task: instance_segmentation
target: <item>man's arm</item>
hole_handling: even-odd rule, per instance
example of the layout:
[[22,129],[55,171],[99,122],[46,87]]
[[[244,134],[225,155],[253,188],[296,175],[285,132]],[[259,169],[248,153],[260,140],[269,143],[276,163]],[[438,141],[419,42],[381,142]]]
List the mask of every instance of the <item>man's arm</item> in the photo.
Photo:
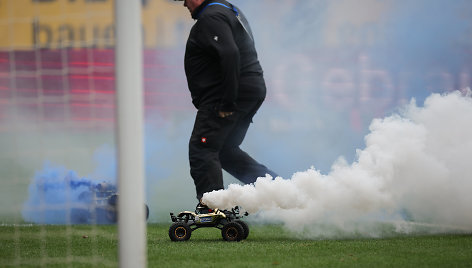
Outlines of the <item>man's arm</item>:
[[222,16],[213,16],[211,17],[205,17],[199,20],[199,33],[198,37],[204,49],[210,53],[215,55],[219,62],[221,76],[221,100],[216,108],[219,113],[220,117],[225,117],[236,110],[236,101],[238,93],[240,70],[240,58],[239,49],[234,40],[232,30],[226,19]]

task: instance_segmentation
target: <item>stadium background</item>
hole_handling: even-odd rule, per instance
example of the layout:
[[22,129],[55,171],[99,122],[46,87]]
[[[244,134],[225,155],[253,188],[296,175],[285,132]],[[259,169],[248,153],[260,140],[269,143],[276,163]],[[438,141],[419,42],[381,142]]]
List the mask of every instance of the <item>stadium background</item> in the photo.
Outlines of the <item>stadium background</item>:
[[[425,1],[365,0],[361,3],[349,0],[330,1],[280,0],[234,0],[235,4],[244,10],[253,28],[268,87],[267,101],[256,118],[244,147],[258,159],[288,178],[295,172],[305,170],[312,166],[326,173],[333,162],[342,156],[349,162],[354,160],[356,149],[363,147],[363,138],[372,119],[391,113],[414,98],[420,103],[427,95],[468,88],[471,83],[471,56],[472,28],[470,16],[472,4],[467,1]],[[0,220],[21,221],[23,204],[30,193],[29,184],[37,174],[53,174],[62,167],[94,180],[115,180],[114,132],[115,86],[114,81],[113,0],[0,0],[0,138],[1,198]],[[151,206],[151,221],[167,220],[168,210],[188,209],[194,202],[193,182],[189,176],[187,158],[187,141],[191,130],[194,112],[187,89],[183,66],[183,56],[187,34],[193,23],[186,9],[174,1],[160,0],[143,0],[144,70],[146,133],[147,200]],[[236,182],[226,175],[226,183]]]

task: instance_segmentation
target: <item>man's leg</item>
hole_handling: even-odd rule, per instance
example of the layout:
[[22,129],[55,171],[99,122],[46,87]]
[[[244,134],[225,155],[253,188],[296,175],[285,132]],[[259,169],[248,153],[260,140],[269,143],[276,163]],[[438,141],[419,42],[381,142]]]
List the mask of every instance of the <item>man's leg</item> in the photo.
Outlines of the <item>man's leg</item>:
[[225,147],[220,153],[220,159],[222,167],[230,174],[242,182],[247,184],[252,183],[256,181],[258,177],[263,177],[267,174],[271,175],[274,178],[278,176],[277,174],[255,160],[245,152],[240,149],[238,145],[234,147]]
[[234,126],[234,122],[233,118],[218,118],[213,110],[209,109],[202,109],[197,112],[193,131],[189,143],[189,152],[190,172],[196,187],[197,199],[200,199],[204,193],[224,188],[223,182],[222,169],[219,158],[219,153],[223,145],[224,141]]
[[219,156],[222,168],[239,180],[245,183],[254,183],[258,177],[263,177],[268,174],[275,178],[277,174],[255,160],[239,147],[245,138],[246,134],[253,117],[261,105],[263,101],[253,101],[251,102],[246,102],[240,103],[240,109],[244,111],[243,115],[239,117],[234,127],[228,136],[220,152]]

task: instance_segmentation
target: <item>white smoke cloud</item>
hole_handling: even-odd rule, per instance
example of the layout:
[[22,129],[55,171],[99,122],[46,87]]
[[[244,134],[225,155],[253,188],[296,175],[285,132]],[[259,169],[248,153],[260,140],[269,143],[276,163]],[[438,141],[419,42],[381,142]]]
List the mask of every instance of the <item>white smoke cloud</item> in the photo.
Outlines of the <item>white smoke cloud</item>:
[[418,107],[414,100],[399,113],[385,118],[373,120],[370,126],[370,132],[365,138],[365,149],[357,151],[357,158],[351,165],[341,158],[333,164],[329,173],[325,175],[313,168],[303,172],[297,172],[289,179],[265,177],[259,179],[252,185],[230,185],[227,189],[204,194],[203,201],[210,206],[227,209],[237,205],[252,213],[256,213],[258,219],[271,222],[282,222],[292,230],[308,230],[314,237],[331,236],[338,231],[373,236],[381,235],[374,224],[381,222],[396,222],[396,232],[408,232],[412,228],[405,228],[407,222],[412,222],[437,226],[453,226],[455,230],[472,230],[472,215],[470,211],[472,183],[472,122],[470,118],[472,111],[472,101],[469,89],[465,95],[457,92],[444,95],[434,94],[427,98],[423,107]]

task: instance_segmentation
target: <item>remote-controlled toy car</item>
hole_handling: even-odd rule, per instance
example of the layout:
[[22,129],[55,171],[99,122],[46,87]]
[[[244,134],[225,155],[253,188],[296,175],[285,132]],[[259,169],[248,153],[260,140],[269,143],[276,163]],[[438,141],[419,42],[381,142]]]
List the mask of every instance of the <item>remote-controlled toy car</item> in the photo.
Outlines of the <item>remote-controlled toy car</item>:
[[[118,211],[117,204],[118,196],[116,185],[104,182],[102,183],[94,184],[89,186],[88,190],[81,192],[78,197],[79,205],[71,209],[71,216],[70,214],[71,223],[76,224],[113,224],[117,222],[118,216]],[[149,216],[149,208],[145,203],[146,215],[146,221]]]
[[[230,210],[208,209],[207,207],[205,211],[201,211],[198,206],[195,212],[187,211],[181,212],[176,216],[172,213],[169,214],[173,223],[169,229],[169,236],[172,241],[185,241],[190,239],[191,233],[197,229],[205,227],[214,227],[220,229],[223,239],[227,241],[240,241],[247,238],[249,234],[249,227],[244,221],[240,220],[243,216],[240,216],[240,212],[238,206]],[[247,211],[244,216],[248,215]]]

